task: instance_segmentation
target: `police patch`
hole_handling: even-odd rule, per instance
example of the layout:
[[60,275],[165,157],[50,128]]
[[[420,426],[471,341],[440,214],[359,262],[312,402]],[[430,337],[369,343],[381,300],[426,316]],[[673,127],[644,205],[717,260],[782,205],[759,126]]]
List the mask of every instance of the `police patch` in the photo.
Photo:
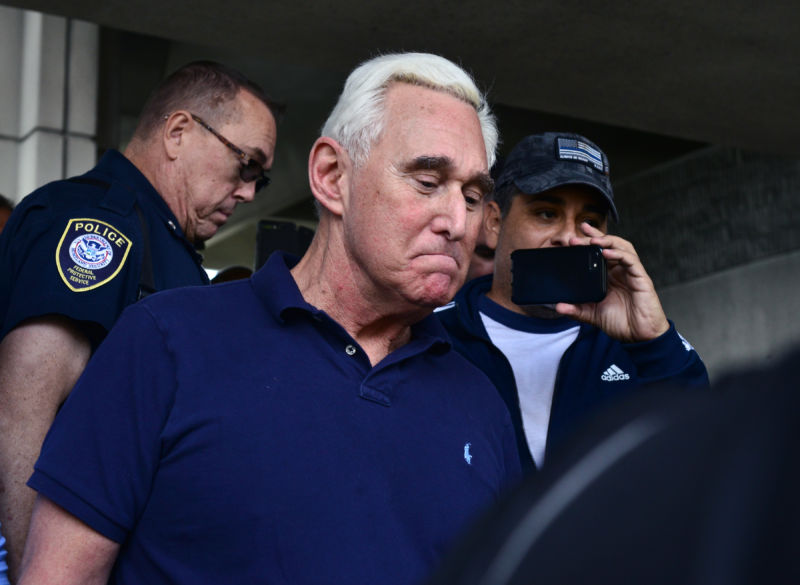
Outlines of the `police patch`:
[[101,220],[82,218],[69,220],[56,249],[56,263],[59,274],[68,288],[75,292],[82,292],[94,289],[112,280],[119,272],[127,259],[131,246],[131,240],[111,225]]

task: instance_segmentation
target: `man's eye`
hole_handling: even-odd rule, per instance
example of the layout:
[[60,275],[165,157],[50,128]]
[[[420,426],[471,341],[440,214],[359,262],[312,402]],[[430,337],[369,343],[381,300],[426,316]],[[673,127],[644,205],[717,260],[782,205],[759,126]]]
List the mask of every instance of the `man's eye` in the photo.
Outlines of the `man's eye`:
[[430,178],[426,177],[418,177],[417,180],[418,184],[425,190],[432,190],[436,189],[438,185],[435,179]]
[[473,208],[478,206],[481,202],[481,197],[468,193],[464,195],[465,201],[468,207]]

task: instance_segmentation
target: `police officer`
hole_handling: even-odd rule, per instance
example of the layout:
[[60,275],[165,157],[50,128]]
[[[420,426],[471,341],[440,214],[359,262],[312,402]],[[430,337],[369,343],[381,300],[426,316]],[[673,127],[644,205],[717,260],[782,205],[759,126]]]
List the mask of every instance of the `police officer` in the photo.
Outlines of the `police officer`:
[[35,493],[25,486],[45,434],[93,351],[125,307],[151,292],[174,287],[209,283],[195,246],[214,235],[239,203],[251,201],[258,190],[267,184],[276,141],[276,108],[259,87],[234,70],[213,62],[195,62],[178,69],[154,91],[144,108],[133,137],[124,153],[109,150],[94,169],[81,176],[48,184],[25,198],[15,209],[0,239],[0,403],[0,518],[7,541],[12,579],[19,565]]

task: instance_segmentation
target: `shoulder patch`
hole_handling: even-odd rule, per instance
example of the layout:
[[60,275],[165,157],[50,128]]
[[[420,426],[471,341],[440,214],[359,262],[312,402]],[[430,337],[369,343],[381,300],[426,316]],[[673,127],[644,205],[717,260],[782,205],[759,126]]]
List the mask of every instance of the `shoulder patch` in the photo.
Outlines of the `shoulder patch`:
[[63,281],[69,289],[75,292],[85,292],[99,287],[109,282],[119,273],[127,258],[132,244],[130,239],[112,225],[101,220],[85,218],[69,220],[59,242],[55,253],[57,269]]

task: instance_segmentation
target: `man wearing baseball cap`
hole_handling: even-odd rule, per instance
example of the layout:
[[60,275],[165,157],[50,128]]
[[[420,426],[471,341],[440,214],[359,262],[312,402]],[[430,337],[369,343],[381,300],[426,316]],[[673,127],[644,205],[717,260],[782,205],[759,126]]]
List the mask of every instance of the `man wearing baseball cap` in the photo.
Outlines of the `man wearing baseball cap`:
[[[666,318],[651,280],[630,241],[607,234],[609,216],[618,221],[606,155],[590,140],[571,133],[544,133],[526,137],[509,153],[497,182],[494,197],[484,211],[489,247],[496,248],[493,274],[472,280],[437,314],[449,332],[455,348],[488,375],[509,407],[524,469],[540,468],[552,450],[600,411],[645,386],[665,383],[685,387],[705,387],[709,384],[706,369],[698,354]],[[600,245],[608,267],[608,295],[598,303],[519,306],[512,301],[512,251],[523,249],[584,245]]]

